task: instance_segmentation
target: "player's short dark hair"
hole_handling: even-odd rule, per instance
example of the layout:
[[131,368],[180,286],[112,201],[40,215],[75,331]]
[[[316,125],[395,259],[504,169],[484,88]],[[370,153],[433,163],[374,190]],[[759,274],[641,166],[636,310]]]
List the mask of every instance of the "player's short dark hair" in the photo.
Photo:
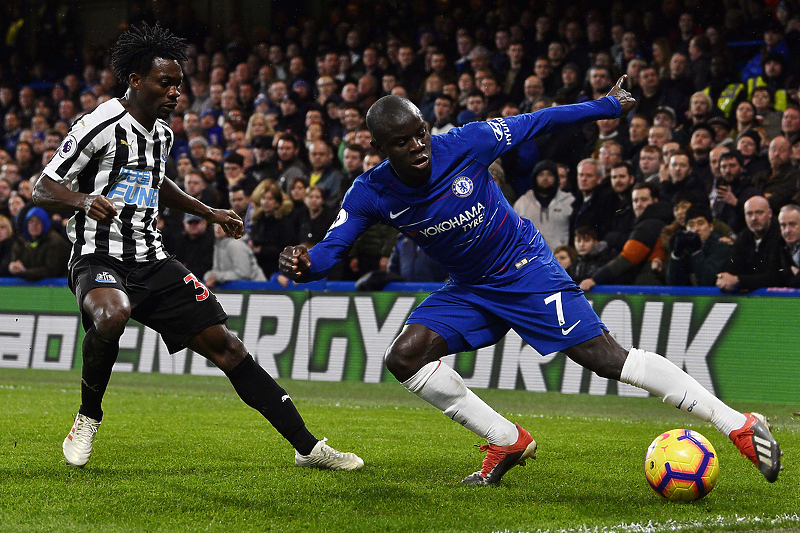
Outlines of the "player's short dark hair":
[[111,65],[119,82],[128,85],[131,72],[144,76],[150,71],[153,61],[157,58],[180,61],[187,61],[188,57],[185,51],[187,44],[185,39],[177,37],[167,29],[163,28],[157,22],[153,27],[144,22],[141,29],[134,27],[121,35],[114,46],[112,53]]
[[631,192],[636,190],[647,189],[650,191],[651,196],[654,200],[658,198],[658,193],[659,189],[654,183],[646,182],[639,182],[635,183],[631,190]]
[[575,230],[575,238],[579,237],[588,238],[597,241],[598,239],[598,235],[597,231],[594,227],[590,226],[581,226]]
[[711,210],[710,205],[702,204],[693,204],[687,210],[685,218],[686,222],[696,218],[701,217],[705,219],[709,223],[713,223],[713,214]]

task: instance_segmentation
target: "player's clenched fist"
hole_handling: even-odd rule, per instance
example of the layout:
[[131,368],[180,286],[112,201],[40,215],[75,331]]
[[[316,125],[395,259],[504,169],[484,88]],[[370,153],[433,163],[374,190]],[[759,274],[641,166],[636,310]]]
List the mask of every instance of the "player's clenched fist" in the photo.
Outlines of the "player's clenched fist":
[[110,224],[117,214],[117,210],[112,201],[102,195],[86,195],[83,200],[83,209],[88,217],[103,223]]
[[310,266],[310,257],[305,246],[298,245],[296,246],[287,246],[281,253],[279,259],[279,269],[281,273],[296,281]]

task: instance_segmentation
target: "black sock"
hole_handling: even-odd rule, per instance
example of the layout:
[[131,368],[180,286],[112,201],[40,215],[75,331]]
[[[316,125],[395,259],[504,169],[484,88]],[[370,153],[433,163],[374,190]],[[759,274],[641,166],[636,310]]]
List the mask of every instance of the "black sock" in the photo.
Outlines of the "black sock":
[[93,325],[86,333],[82,346],[82,356],[83,360],[82,371],[81,398],[82,402],[79,412],[83,415],[99,421],[102,420],[103,412],[101,408],[101,403],[109,381],[113,367],[118,355],[119,345],[118,340],[113,341],[100,336]]
[[302,455],[308,455],[318,441],[307,429],[303,420],[286,391],[276,383],[274,379],[248,354],[235,368],[226,374],[240,397],[246,404],[260,412],[295,449]]

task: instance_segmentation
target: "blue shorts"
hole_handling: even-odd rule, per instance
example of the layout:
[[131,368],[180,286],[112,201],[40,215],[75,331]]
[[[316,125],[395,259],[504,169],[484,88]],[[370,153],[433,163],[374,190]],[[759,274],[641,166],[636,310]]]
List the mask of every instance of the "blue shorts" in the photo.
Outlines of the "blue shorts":
[[411,314],[406,322],[424,325],[444,338],[450,353],[470,351],[497,343],[511,329],[542,355],[564,350],[600,335],[606,328],[585,297],[583,292],[571,279],[548,250],[542,260],[530,263],[524,275],[509,283],[490,285],[461,285],[451,281],[427,297]]

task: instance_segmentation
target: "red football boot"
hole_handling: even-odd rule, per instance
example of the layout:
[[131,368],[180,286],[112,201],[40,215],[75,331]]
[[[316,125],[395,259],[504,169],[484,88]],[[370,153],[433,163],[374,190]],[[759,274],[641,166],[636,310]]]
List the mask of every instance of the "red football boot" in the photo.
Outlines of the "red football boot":
[[514,444],[507,446],[498,446],[490,444],[483,445],[479,448],[487,453],[482,465],[482,470],[474,473],[463,479],[462,483],[473,486],[479,486],[499,483],[504,474],[513,467],[517,465],[525,465],[525,461],[530,458],[535,458],[537,444],[528,432],[516,423],[519,435],[517,440]]
[[743,427],[730,433],[730,438],[736,447],[740,450],[741,454],[755,464],[767,480],[771,483],[777,480],[779,472],[783,469],[780,464],[781,453],[779,445],[772,436],[769,428],[768,421],[761,413],[744,413],[748,420]]

